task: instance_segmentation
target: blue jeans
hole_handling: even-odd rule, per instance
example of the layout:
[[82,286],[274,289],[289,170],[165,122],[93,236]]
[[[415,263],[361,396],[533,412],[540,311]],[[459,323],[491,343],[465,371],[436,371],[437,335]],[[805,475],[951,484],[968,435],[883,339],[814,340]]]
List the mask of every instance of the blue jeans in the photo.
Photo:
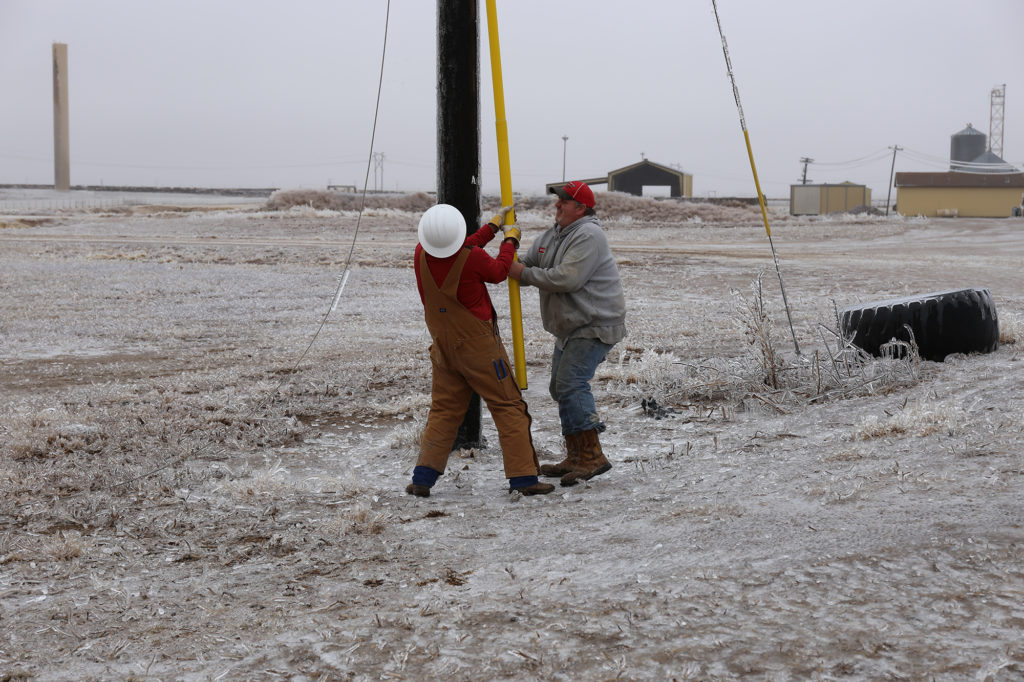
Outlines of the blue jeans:
[[598,366],[613,346],[592,338],[573,338],[566,342],[564,348],[560,349],[556,346],[553,353],[549,394],[558,403],[559,413],[563,436],[591,430],[604,431],[606,426],[599,419],[590,384]]

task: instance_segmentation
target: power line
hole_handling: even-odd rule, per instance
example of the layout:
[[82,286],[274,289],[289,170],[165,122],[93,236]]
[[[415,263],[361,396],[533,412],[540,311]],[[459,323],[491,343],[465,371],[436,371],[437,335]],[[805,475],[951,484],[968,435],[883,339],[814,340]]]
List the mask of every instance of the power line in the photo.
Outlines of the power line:
[[821,162],[810,159],[811,162],[819,166],[828,166],[837,169],[846,167],[853,168],[872,163],[888,156],[888,149],[881,149],[864,156],[846,161],[836,162]]

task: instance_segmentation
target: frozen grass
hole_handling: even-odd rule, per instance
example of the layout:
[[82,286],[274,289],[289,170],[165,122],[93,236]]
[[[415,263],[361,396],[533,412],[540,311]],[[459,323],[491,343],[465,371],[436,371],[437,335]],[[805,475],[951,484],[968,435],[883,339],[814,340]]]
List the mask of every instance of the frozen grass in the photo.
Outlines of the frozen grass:
[[[419,213],[383,205],[365,213],[345,295],[309,353],[299,361],[333,296],[355,223],[352,208],[94,214],[26,226],[4,245],[2,320],[0,432],[0,671],[16,679],[260,679],[278,676],[369,679],[673,679],[1014,679],[1024,667],[1019,641],[1021,574],[1019,503],[1024,475],[1024,414],[1018,365],[1020,240],[990,224],[866,219],[785,220],[776,234],[801,353],[796,356],[774,275],[757,212],[737,206],[738,217],[662,213],[677,202],[628,203],[602,195],[629,303],[629,337],[616,347],[593,381],[613,470],[589,482],[539,499],[507,494],[493,423],[483,414],[488,447],[455,453],[429,500],[404,495],[430,396],[428,341],[409,262]],[[866,358],[835,332],[835,305],[946,287],[946,277],[990,286],[999,304],[1003,344],[997,353],[924,363],[905,347],[886,358]],[[546,383],[552,341],[540,325],[535,291],[523,288],[523,318],[534,438],[545,460],[560,457],[563,439]],[[539,197],[519,213],[528,236],[550,223],[552,198]],[[491,289],[508,346],[506,287]]]

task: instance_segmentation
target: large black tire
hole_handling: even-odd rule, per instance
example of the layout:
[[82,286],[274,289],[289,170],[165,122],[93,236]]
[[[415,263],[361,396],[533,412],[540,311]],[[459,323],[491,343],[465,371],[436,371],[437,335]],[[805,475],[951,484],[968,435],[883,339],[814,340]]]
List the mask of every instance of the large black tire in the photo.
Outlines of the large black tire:
[[853,343],[871,355],[880,356],[880,347],[893,339],[909,342],[911,337],[905,326],[909,326],[922,358],[934,361],[943,361],[947,355],[955,353],[992,352],[998,347],[999,330],[996,309],[988,288],[972,288],[932,293],[847,307],[842,310],[840,318],[843,333],[848,338],[852,336]]

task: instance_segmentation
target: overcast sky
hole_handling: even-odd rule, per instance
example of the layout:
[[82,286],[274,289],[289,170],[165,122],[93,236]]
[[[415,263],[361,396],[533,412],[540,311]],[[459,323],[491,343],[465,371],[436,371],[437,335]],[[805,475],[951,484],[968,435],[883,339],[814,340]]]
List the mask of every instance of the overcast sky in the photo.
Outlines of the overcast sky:
[[[406,190],[436,189],[436,0],[391,0],[379,117],[372,151],[384,154],[382,168],[368,163],[385,31],[387,0],[0,0],[0,183],[53,184],[52,42],[69,44],[71,183],[168,186],[316,188],[332,183]],[[1020,166],[1024,159],[1024,0],[719,0],[719,8],[763,190],[769,197],[785,197],[802,172],[801,157],[812,157],[809,181],[866,183],[880,199],[888,188],[892,144],[906,148],[896,156],[896,171],[945,171],[951,136],[970,123],[988,135],[991,90],[1006,84],[1003,159]],[[562,180],[563,153],[567,178],[599,176],[645,158],[692,173],[695,196],[754,196],[754,185],[710,0],[497,0],[513,189],[541,194],[545,183]],[[497,193],[499,184],[485,2],[480,3],[482,191]]]

